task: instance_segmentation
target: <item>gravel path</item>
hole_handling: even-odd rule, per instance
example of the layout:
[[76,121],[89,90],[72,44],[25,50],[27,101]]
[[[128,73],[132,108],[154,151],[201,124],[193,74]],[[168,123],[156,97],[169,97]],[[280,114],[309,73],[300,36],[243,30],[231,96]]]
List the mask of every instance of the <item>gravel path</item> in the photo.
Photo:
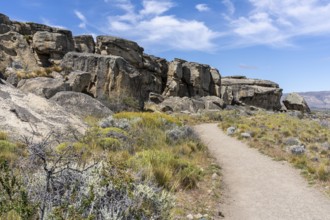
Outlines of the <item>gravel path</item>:
[[308,186],[307,182],[304,178],[300,176],[299,171],[291,167],[285,162],[277,162],[253,149],[248,147],[246,144],[239,141],[226,135],[218,128],[216,124],[202,124],[194,128],[204,143],[208,146],[211,153],[217,160],[222,169],[224,186],[224,202],[220,208],[226,219],[239,220],[330,220],[330,199],[313,187]]

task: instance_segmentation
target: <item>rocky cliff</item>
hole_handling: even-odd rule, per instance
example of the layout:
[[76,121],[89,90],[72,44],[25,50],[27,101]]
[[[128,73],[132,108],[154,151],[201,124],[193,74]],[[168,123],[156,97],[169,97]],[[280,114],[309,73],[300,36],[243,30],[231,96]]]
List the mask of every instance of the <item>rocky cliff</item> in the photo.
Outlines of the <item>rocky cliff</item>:
[[[27,92],[33,92],[46,98],[50,98],[58,92],[69,91],[82,92],[100,100],[116,100],[128,97],[138,102],[141,109],[146,101],[153,101],[149,94],[158,95],[162,101],[172,97],[184,97],[196,100],[205,96],[210,97],[215,96],[223,100],[225,104],[247,104],[273,110],[280,109],[281,90],[277,84],[269,81],[248,79],[241,77],[230,77],[222,78],[218,70],[208,65],[177,59],[170,61],[150,55],[144,53],[144,49],[135,42],[112,36],[98,36],[95,43],[92,36],[85,35],[73,37],[70,31],[33,23],[27,23],[12,21],[5,15],[0,14],[0,72],[8,82]],[[218,99],[209,98],[206,100],[215,100],[219,103]],[[82,71],[85,75],[77,74]],[[34,80],[29,78],[38,76]]]

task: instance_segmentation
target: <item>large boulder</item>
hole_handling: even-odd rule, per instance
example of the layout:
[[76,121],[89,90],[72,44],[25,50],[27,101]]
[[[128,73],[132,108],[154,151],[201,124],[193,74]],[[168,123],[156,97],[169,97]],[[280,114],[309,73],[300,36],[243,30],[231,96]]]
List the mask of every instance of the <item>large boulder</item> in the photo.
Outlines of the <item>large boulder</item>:
[[65,53],[75,50],[71,31],[55,28],[45,25],[28,22],[22,22],[12,21],[6,16],[0,13],[0,72],[3,72],[5,68],[10,67],[17,68],[15,69],[33,70],[40,66],[45,67],[58,63]]
[[27,93],[13,87],[2,82],[0,85],[0,130],[5,131],[12,137],[18,139],[24,136],[30,138],[34,137],[34,140],[40,139],[45,137],[50,133],[66,133],[68,136],[68,130],[74,130],[82,134],[84,133],[87,127],[82,120],[76,117],[74,112],[70,112],[53,102],[51,102],[46,99],[31,93]]
[[69,84],[67,83],[62,79],[56,79],[45,77],[35,77],[37,78],[25,79],[21,80],[18,84],[17,87],[23,91],[26,92],[30,92],[48,99],[55,95],[57,93],[61,91],[67,91],[71,90]]
[[129,64],[126,60],[118,56],[92,54],[70,52],[64,56],[61,66],[65,69],[74,70],[78,70],[91,73],[92,75],[90,85],[87,92],[91,94],[96,98],[103,99],[110,99],[120,97],[131,97],[142,100],[142,74],[133,66]]
[[93,37],[94,36],[88,35],[82,35],[78,36],[75,36],[74,38],[75,50],[76,52],[89,53],[94,53],[95,51],[95,43]]
[[101,102],[94,98],[85,94],[77,92],[65,91],[58,93],[50,99],[54,101],[58,104],[63,107],[69,112],[73,113],[83,118],[87,116],[92,116],[100,118],[106,117],[113,114],[113,112],[108,108],[101,103]]
[[72,36],[69,36],[69,37],[65,34],[60,32],[54,33],[49,32],[45,31],[37,31],[33,36],[33,48],[38,56],[39,60],[38,60],[42,66],[46,66],[52,64],[59,64],[59,62],[67,52],[72,51],[74,51],[74,44]]
[[282,90],[279,85],[273,82],[267,80],[251,79],[241,76],[235,76],[231,77],[223,77],[221,83],[221,96],[226,104],[230,105],[235,104],[243,104],[251,105],[271,110],[281,110],[281,105],[280,101],[282,94]]
[[141,47],[135,42],[120,38],[111,36],[98,36],[96,40],[96,53],[98,53],[102,55],[113,55],[122,57],[132,65],[136,66],[137,67],[143,67],[143,53],[144,49]]
[[5,68],[11,67],[17,69],[33,69],[38,67],[34,54],[29,44],[26,40],[25,36],[13,31],[9,31],[0,35],[0,72],[5,72]]
[[220,97],[221,77],[219,71],[213,68],[208,65],[191,62],[179,59],[175,59],[175,60],[169,63],[168,68],[167,79],[167,83],[163,93],[164,96],[177,96],[181,97],[188,96],[186,97],[202,96],[206,96],[211,95]]
[[311,112],[309,107],[307,103],[303,97],[296,93],[290,93],[284,98],[283,103],[287,109],[288,110],[296,110],[298,111],[310,113]]

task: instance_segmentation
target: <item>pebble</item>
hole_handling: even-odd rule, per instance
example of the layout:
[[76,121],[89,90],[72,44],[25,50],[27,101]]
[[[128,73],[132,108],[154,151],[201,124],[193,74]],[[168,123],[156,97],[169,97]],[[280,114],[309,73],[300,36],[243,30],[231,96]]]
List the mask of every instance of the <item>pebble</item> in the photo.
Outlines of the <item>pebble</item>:
[[215,173],[213,173],[212,176],[212,180],[216,180],[218,177],[219,176]]
[[188,214],[187,217],[187,219],[192,220],[194,219],[194,216],[192,214]]

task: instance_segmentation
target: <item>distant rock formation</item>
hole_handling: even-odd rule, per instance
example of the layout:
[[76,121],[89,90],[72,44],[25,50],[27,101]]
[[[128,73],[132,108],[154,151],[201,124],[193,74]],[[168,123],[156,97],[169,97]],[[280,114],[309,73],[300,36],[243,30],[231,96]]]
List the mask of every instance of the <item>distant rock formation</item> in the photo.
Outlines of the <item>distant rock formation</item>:
[[288,110],[295,110],[307,113],[309,113],[311,112],[309,107],[304,98],[298,94],[296,93],[291,93],[287,95],[283,101],[283,103],[287,109]]
[[298,94],[302,96],[305,100],[310,108],[325,109],[330,109],[330,91],[320,91],[318,92],[299,92]]
[[230,105],[240,103],[242,103],[259,107],[271,110],[280,110],[281,106],[280,99],[282,95],[282,89],[280,89],[278,84],[267,80],[249,79],[243,76],[233,76],[222,78],[221,83],[221,96],[224,100],[226,104]]

